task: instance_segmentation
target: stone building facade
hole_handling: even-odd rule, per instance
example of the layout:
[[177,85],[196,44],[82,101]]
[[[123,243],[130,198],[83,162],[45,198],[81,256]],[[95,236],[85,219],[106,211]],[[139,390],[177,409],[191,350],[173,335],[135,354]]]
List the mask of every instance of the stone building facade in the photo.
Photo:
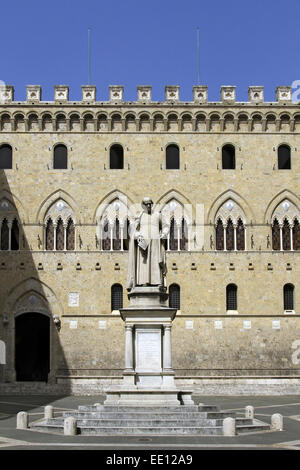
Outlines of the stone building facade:
[[164,102],[151,101],[151,86],[138,86],[137,102],[124,102],[122,86],[110,86],[108,102],[96,101],[96,86],[82,86],[82,101],[70,101],[67,85],[55,86],[53,102],[42,101],[41,86],[27,86],[26,102],[16,102],[12,85],[0,88],[0,315],[0,379],[3,386],[17,387],[18,383],[43,381],[63,387],[70,392],[99,390],[112,383],[120,383],[124,364],[124,326],[118,309],[127,305],[126,278],[130,224],[140,210],[140,200],[149,195],[169,225],[169,234],[166,240],[168,273],[167,282],[171,302],[178,310],[172,329],[173,365],[177,384],[208,393],[300,393],[299,257],[300,249],[300,113],[299,106],[292,101],[291,87],[277,87],[275,102],[264,102],[263,87],[249,87],[249,102],[236,102],[235,87],[222,87],[220,102],[209,102],[207,86],[194,86],[192,102],[180,102],[178,86],[166,86]]

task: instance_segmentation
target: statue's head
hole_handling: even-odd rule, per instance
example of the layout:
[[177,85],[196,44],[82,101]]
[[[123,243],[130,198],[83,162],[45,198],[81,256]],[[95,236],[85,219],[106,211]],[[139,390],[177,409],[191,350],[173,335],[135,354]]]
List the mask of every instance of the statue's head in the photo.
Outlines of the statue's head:
[[151,213],[151,210],[153,205],[153,201],[148,197],[144,197],[142,201],[142,204],[141,204],[143,208],[144,209],[149,213]]

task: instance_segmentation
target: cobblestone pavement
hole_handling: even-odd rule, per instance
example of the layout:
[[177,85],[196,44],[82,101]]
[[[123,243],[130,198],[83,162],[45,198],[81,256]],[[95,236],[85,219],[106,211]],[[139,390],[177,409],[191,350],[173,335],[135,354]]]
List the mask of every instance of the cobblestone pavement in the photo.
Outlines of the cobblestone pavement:
[[27,411],[29,415],[29,423],[43,416],[44,406],[52,404],[57,414],[64,410],[77,409],[78,405],[103,402],[105,396],[67,396],[63,397],[29,396],[0,396],[0,450],[56,450],[61,449],[84,450],[92,449],[96,450],[171,450],[176,451],[181,450],[214,449],[277,450],[282,449],[300,450],[300,396],[242,396],[238,397],[218,396],[198,396],[194,398],[196,403],[215,404],[223,411],[235,410],[239,416],[244,416],[245,406],[252,405],[255,409],[255,417],[270,424],[272,414],[279,413],[284,416],[284,430],[280,432],[269,431],[232,437],[212,436],[137,436],[68,436],[46,433],[41,433],[30,430],[16,430],[16,414],[20,411]]

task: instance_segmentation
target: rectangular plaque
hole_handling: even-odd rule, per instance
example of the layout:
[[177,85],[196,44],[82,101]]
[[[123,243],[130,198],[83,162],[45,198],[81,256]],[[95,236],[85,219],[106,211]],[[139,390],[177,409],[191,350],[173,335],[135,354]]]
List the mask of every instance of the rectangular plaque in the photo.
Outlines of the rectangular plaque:
[[136,369],[144,371],[161,371],[161,330],[159,329],[154,330],[140,329],[136,329]]
[[100,329],[106,329],[106,320],[100,320],[98,323],[99,330]]
[[187,320],[185,323],[186,330],[187,329],[194,329],[194,324],[193,320]]
[[215,329],[222,329],[223,327],[223,322],[220,320],[216,320],[214,323]]
[[69,293],[68,300],[68,306],[74,307],[78,307],[79,305],[79,293],[76,293],[72,292],[74,293]]
[[77,320],[71,320],[69,324],[69,328],[72,329],[77,329]]
[[245,320],[243,323],[244,330],[245,329],[251,329],[251,321]]
[[278,320],[273,320],[272,323],[272,328],[275,329],[280,329],[280,321]]

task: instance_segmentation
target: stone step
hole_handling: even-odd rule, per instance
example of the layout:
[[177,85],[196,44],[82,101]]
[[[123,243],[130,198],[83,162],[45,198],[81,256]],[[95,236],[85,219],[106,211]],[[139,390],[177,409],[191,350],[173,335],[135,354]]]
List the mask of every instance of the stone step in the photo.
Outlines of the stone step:
[[[222,426],[185,427],[184,426],[164,427],[157,427],[145,426],[135,427],[123,426],[125,427],[117,426],[119,427],[107,426],[103,427],[99,426],[78,426],[78,434],[90,436],[92,435],[96,436],[109,435],[113,436],[120,435],[126,436],[130,435],[134,436],[153,435],[223,435]],[[54,433],[63,433],[63,426],[59,426],[56,424],[52,424],[44,425],[41,423],[36,425],[31,424],[30,427],[37,431]]]
[[[91,427],[114,427],[118,426],[125,427],[145,426],[154,427],[171,427],[176,426],[185,427],[218,426],[222,426],[224,420],[220,419],[209,419],[209,420],[201,418],[195,419],[175,419],[170,416],[168,419],[119,419],[77,419],[77,426],[80,427],[84,426]],[[58,425],[63,426],[64,422],[64,418],[54,418],[46,420],[45,419],[46,425]],[[236,419],[236,425],[252,425],[252,420],[250,419]]]
[[101,411],[85,412],[81,411],[75,412],[70,411],[66,411],[61,415],[65,418],[70,416],[74,416],[78,419],[126,419],[169,419],[170,417],[174,419],[197,419],[198,417],[202,419],[207,419],[201,415],[197,412],[168,413],[164,413],[136,412],[107,412]]
[[133,406],[103,405],[97,406],[93,405],[85,406],[83,405],[78,407],[78,411],[95,411],[100,410],[100,411],[123,412],[130,412],[134,411],[143,412],[169,412],[173,413],[180,412],[198,412],[198,405],[191,405],[171,406],[156,406],[158,405],[153,406],[149,405],[150,406]]

